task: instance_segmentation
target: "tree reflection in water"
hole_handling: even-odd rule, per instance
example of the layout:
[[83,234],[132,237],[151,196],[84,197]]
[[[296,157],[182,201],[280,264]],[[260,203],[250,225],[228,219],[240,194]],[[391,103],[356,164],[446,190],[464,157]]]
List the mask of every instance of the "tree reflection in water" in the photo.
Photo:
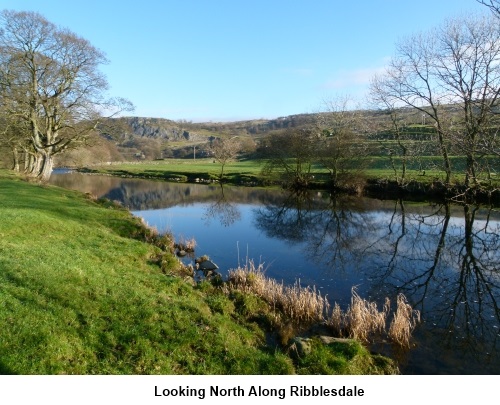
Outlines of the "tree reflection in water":
[[326,199],[314,196],[309,192],[295,193],[288,194],[281,204],[265,206],[256,210],[255,221],[255,226],[269,236],[296,243],[304,242],[306,246],[304,253],[316,262],[325,265],[335,271],[340,271],[344,270],[346,263],[355,264],[360,240],[363,240],[367,229],[372,229],[374,225],[371,217],[361,210],[355,208],[353,199],[346,196]]
[[227,227],[231,225],[235,222],[241,219],[241,213],[238,208],[237,205],[233,203],[225,196],[223,183],[220,183],[220,193],[214,200],[206,209],[203,218],[207,224],[212,220],[218,220],[223,226]]
[[394,203],[392,212],[383,210],[365,210],[347,197],[331,197],[327,199],[317,199],[306,193],[300,194],[291,194],[278,205],[270,205],[256,210],[255,225],[268,236],[284,239],[305,246],[304,252],[318,264],[326,264],[333,274],[356,270],[370,281],[369,294],[381,300],[387,295],[393,300],[400,291],[407,296],[415,308],[420,310],[425,323],[421,333],[426,335],[431,329],[435,339],[440,339],[444,348],[460,351],[465,358],[481,358],[487,371],[489,366],[498,372],[498,352],[500,348],[500,312],[497,302],[500,295],[500,223],[493,208],[482,208],[470,205],[410,205],[400,200]]
[[[386,243],[386,249],[377,249],[380,256],[378,269],[384,270],[374,274],[374,287],[401,291],[412,299],[413,304],[422,311],[424,319],[433,325],[435,330],[448,345],[456,347],[470,355],[490,353],[498,349],[498,324],[500,320],[500,314],[497,302],[500,293],[499,284],[500,226],[498,221],[490,221],[491,209],[482,212],[479,207],[469,206],[453,207],[457,212],[452,216],[452,206],[445,204],[436,208],[433,214],[409,214],[405,212],[404,204],[400,201],[398,215],[400,219],[399,231],[395,233],[388,232],[383,239]],[[483,215],[484,219],[477,220],[478,212]],[[463,211],[462,217],[458,217],[459,210]]]

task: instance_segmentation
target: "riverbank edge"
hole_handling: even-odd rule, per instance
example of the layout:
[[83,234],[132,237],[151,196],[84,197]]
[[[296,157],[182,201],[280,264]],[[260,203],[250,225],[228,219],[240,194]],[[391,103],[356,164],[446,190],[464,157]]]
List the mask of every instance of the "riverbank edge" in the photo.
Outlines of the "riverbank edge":
[[[476,190],[471,190],[458,183],[447,188],[441,180],[433,180],[419,181],[412,179],[402,185],[396,181],[385,178],[372,176],[357,180],[355,183],[334,187],[327,181],[311,181],[304,189],[315,190],[323,190],[333,193],[363,196],[384,200],[403,199],[416,202],[431,201],[445,201],[487,204],[500,207],[500,190],[496,188],[492,189],[485,188]],[[156,174],[150,171],[146,172],[135,172],[103,168],[93,169],[86,167],[73,169],[77,172],[93,175],[102,175],[115,177],[165,181],[175,183],[188,183],[209,184],[220,183],[217,177],[209,173],[201,174],[193,174],[189,172],[177,172],[175,176]],[[283,188],[283,182],[253,175],[242,176],[233,174],[224,178],[224,185],[248,187],[264,187]]]
[[[242,349],[248,350],[251,357],[251,346],[268,354],[268,361],[281,363],[281,368],[276,368],[274,372],[287,374],[298,373],[321,373],[328,374],[331,370],[327,366],[321,367],[311,363],[311,359],[317,357],[319,353],[328,363],[333,355],[337,362],[344,362],[342,369],[348,374],[391,374],[397,372],[397,368],[391,360],[377,355],[372,355],[359,343],[354,341],[338,342],[328,345],[323,344],[316,338],[311,339],[313,352],[298,359],[284,346],[279,347],[269,336],[278,332],[272,330],[272,314],[268,311],[263,310],[262,303],[257,302],[258,311],[252,314],[249,302],[256,302],[252,297],[245,303],[245,297],[236,298],[246,305],[239,307],[235,300],[221,294],[219,289],[211,283],[204,282],[199,285],[193,283],[192,278],[185,274],[185,269],[169,250],[172,242],[158,235],[145,224],[139,221],[128,211],[106,200],[94,201],[90,196],[52,186],[32,184],[23,181],[20,177],[0,171],[0,182],[19,182],[13,186],[16,190],[30,188],[27,193],[43,194],[44,201],[51,201],[50,191],[63,190],[64,195],[71,195],[72,203],[84,206],[91,204],[93,209],[101,210],[103,215],[112,217],[114,212],[121,212],[119,220],[128,222],[133,232],[119,236],[149,245],[154,257],[136,257],[135,260],[145,262],[144,266],[156,266],[157,272],[151,276],[155,280],[158,276],[180,280],[184,294],[196,295],[198,304],[204,305],[214,329],[225,327],[216,320],[222,316],[221,323],[233,322],[253,334],[250,344],[245,342]],[[1,373],[6,374],[20,373],[25,374],[44,374],[48,371],[23,369],[16,370],[8,364],[9,356],[2,355],[3,360],[0,369]],[[64,374],[75,372],[62,363],[51,367]],[[35,364],[49,362],[44,357],[29,359]],[[251,374],[259,374],[266,370],[249,368],[246,373]],[[2,335],[3,347],[0,352],[5,354],[5,342],[10,345],[8,337]],[[78,220],[80,226],[95,226],[87,223],[87,217]],[[114,374],[124,372],[119,368],[115,370],[111,367],[106,373]],[[163,370],[144,369],[141,373],[159,373]],[[3,313],[9,319],[17,319],[14,313]],[[57,235],[57,228],[51,237],[64,239],[65,235]],[[61,263],[45,263],[56,270]],[[158,287],[158,291],[152,294],[164,295],[165,291]],[[62,212],[70,208],[62,205],[57,208]],[[23,204],[22,197],[14,198],[17,203]],[[8,239],[8,234],[4,229],[1,236]],[[18,242],[10,237],[9,242],[14,245]],[[41,357],[44,350],[35,350]],[[91,249],[83,245],[80,250]],[[23,336],[18,336],[19,340],[23,340]],[[175,288],[180,288],[176,281]],[[182,304],[177,310],[182,311]],[[237,327],[230,325],[230,330]],[[192,355],[188,350],[186,356]],[[11,200],[10,205],[16,205]],[[128,216],[124,217],[124,211]],[[364,362],[359,358],[365,358]]]

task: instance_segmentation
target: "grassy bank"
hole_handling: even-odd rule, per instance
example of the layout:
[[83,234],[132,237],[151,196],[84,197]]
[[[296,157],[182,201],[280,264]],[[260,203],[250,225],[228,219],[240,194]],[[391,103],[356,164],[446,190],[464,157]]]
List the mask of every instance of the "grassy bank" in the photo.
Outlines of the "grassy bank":
[[[126,211],[106,202],[94,201],[76,192],[27,183],[5,172],[0,171],[0,323],[0,374],[281,374],[304,373],[385,373],[395,371],[392,363],[370,355],[364,347],[353,341],[325,344],[313,339],[311,354],[296,357],[285,346],[264,344],[272,330],[275,317],[260,299],[242,294],[227,295],[210,283],[192,284],[176,273],[176,258],[145,241],[149,235],[143,225]],[[158,257],[162,258],[163,265],[159,265]]]

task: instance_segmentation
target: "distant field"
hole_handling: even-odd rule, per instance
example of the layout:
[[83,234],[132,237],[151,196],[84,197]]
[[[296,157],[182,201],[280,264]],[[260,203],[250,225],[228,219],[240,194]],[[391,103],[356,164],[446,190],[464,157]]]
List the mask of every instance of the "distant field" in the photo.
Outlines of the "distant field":
[[[98,167],[99,171],[117,175],[159,178],[169,181],[204,181],[217,179],[220,172],[220,165],[211,158],[206,159],[169,159],[161,161],[154,161],[131,163],[125,163]],[[271,177],[263,175],[262,172],[265,162],[261,160],[242,160],[228,163],[224,169],[224,178],[229,183],[245,185],[255,185],[263,180],[270,181],[277,180],[277,176]],[[446,177],[445,172],[440,169],[443,160],[438,156],[424,156],[416,160],[407,163],[406,180],[426,184],[438,181],[444,182]],[[367,157],[366,167],[361,171],[368,180],[395,180],[395,173],[391,167],[390,160],[385,156]],[[450,160],[453,170],[452,183],[463,183],[465,177],[463,173],[465,169],[465,158],[461,156],[451,156]],[[317,185],[321,186],[329,181],[329,174],[320,164],[314,164],[312,171]],[[491,174],[493,185],[500,186],[500,158],[493,158],[489,164],[495,169]],[[401,176],[401,160],[395,157],[397,175]],[[483,172],[479,176],[485,180],[487,174]]]
[[[219,163],[214,163],[213,159],[169,159],[160,161],[149,161],[133,163],[124,163],[95,167],[91,168],[101,173],[108,173],[113,175],[124,176],[131,175],[145,177],[157,177],[172,181],[194,181],[198,179],[201,181],[218,178],[221,169]],[[260,177],[263,163],[255,160],[247,160],[228,163],[224,169],[224,174],[228,181],[251,182]]]
[[[193,181],[197,179],[209,179],[216,178],[220,172],[220,165],[211,159],[165,159],[167,160],[121,163],[99,166],[93,166],[92,170],[102,173],[107,173],[119,176],[125,176],[158,177],[174,181]],[[246,160],[228,163],[224,169],[224,173],[229,181],[236,178],[243,179],[263,178],[261,172],[265,162],[260,160]],[[436,169],[440,163],[440,158],[433,156],[421,157],[418,162],[409,162],[407,175],[411,177],[417,177],[422,180],[426,178],[444,177],[444,171]],[[390,178],[394,175],[388,157],[370,157],[366,166],[365,175],[370,178]],[[464,158],[454,157],[451,164],[461,171],[464,164]],[[328,172],[316,164],[313,168],[313,174],[321,176]]]
[[[143,172],[147,171],[156,172],[160,171],[190,173],[196,174],[199,173],[212,173],[216,174],[220,172],[220,165],[209,158],[201,159],[167,159],[163,160],[113,164],[113,165],[100,166],[100,168],[114,170],[126,170],[132,172]],[[254,160],[247,160],[245,161],[239,161],[228,163],[225,168],[225,172],[232,173],[240,173],[259,174],[262,167],[262,162]]]

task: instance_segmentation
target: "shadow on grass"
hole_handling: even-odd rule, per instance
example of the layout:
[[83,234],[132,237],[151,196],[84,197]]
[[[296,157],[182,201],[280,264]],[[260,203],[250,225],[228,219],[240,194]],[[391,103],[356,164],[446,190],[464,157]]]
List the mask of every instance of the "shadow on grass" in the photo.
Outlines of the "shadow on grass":
[[1,362],[0,363],[0,375],[14,375],[18,373],[15,373],[8,367]]

